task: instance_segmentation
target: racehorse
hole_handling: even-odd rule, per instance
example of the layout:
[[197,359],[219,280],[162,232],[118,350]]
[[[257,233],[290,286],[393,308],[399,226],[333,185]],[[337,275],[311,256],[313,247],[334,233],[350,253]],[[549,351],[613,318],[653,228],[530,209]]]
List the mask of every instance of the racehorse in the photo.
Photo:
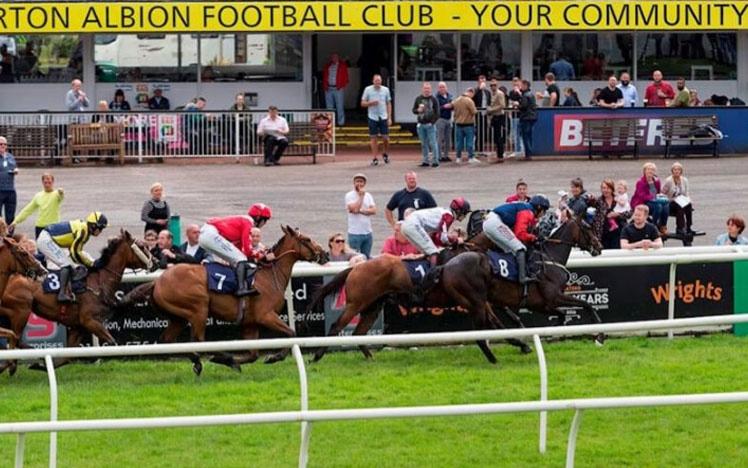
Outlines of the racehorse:
[[[42,284],[18,275],[12,276],[7,290],[2,299],[0,314],[9,318],[12,330],[19,338],[10,338],[9,343],[11,348],[18,346],[18,341],[32,311],[43,318],[60,323],[68,328],[67,346],[79,346],[86,331],[93,334],[103,343],[116,346],[116,342],[103,323],[115,301],[115,294],[126,268],[138,269],[145,268],[150,269],[153,265],[152,255],[141,241],[134,239],[128,231],[122,229],[118,237],[110,239],[95,266],[90,269],[85,281],[85,290],[77,295],[77,302],[70,304],[60,304],[57,300],[57,292],[45,293]],[[16,362],[7,361],[0,366],[0,374],[7,368],[12,376],[16,370]],[[55,368],[70,363],[70,359],[55,360]],[[33,365],[33,369],[43,369],[43,366]],[[50,276],[50,283],[54,283],[55,278]]]
[[[122,305],[148,298],[156,311],[164,313],[168,319],[168,326],[161,336],[160,342],[174,342],[186,325],[190,323],[192,340],[205,341],[206,322],[209,316],[240,324],[242,339],[258,339],[260,325],[290,337],[295,336],[295,332],[280,319],[279,315],[285,303],[285,290],[290,280],[294,264],[299,260],[313,261],[322,264],[329,262],[329,256],[322,247],[308,237],[287,226],[282,226],[284,235],[271,249],[276,259],[259,269],[255,276],[254,286],[261,294],[240,299],[232,294],[221,294],[209,290],[206,270],[203,265],[179,264],[168,269],[155,281],[137,288],[123,298]],[[241,364],[255,361],[259,354],[255,350],[237,359],[226,353],[215,354],[212,361],[240,370]],[[193,370],[198,376],[203,371],[199,354],[188,355],[193,364]],[[289,352],[285,349],[266,359],[267,364],[283,359]]]
[[0,304],[2,304],[2,297],[10,281],[11,274],[22,274],[30,277],[43,276],[47,273],[46,269],[27,251],[20,246],[12,237],[0,237]]

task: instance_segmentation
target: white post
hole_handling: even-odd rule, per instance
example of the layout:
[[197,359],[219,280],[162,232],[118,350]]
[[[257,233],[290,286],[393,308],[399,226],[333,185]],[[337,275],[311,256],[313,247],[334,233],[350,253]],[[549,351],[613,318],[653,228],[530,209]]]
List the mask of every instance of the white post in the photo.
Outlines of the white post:
[[137,122],[138,156],[138,162],[141,163],[143,162],[143,141],[144,137],[143,132],[143,119],[141,114],[137,114]]
[[573,468],[575,463],[575,454],[576,442],[582,417],[582,410],[576,410],[572,423],[569,435],[567,446],[566,468]]
[[240,160],[241,149],[240,146],[241,142],[240,129],[240,116],[239,112],[234,113],[235,146],[235,161],[238,163]]
[[[58,417],[58,393],[56,377],[53,361],[51,355],[45,355],[45,364],[48,376],[50,391],[50,421],[57,421]],[[49,459],[49,468],[56,468],[57,464],[57,432],[50,432]]]
[[287,313],[289,322],[289,326],[292,330],[296,331],[295,322],[295,311],[293,301],[294,297],[292,287],[292,279],[289,279],[288,285],[285,292],[285,297],[287,308]]
[[[292,353],[296,362],[300,380],[300,389],[301,411],[303,413],[309,410],[308,402],[308,387],[307,376],[304,363],[303,356],[298,345],[292,346]],[[311,424],[307,421],[302,420],[301,425],[301,443],[299,457],[299,468],[306,468],[308,461],[308,454],[311,432]]]
[[[677,264],[674,262],[670,264],[669,275],[668,302],[668,320],[673,321],[675,318],[675,302],[676,294],[675,296],[676,273]],[[673,340],[674,333],[673,329],[668,329],[668,338]]]
[[[540,377],[540,401],[547,401],[548,397],[548,381],[546,361],[542,344],[539,335],[533,335],[533,340],[538,358]],[[548,416],[547,411],[541,411],[540,414],[539,439],[539,453],[543,454],[546,452],[547,432],[547,420]]]
[[25,440],[25,434],[20,432],[17,436],[17,440],[15,460],[15,468],[22,468],[24,465]]

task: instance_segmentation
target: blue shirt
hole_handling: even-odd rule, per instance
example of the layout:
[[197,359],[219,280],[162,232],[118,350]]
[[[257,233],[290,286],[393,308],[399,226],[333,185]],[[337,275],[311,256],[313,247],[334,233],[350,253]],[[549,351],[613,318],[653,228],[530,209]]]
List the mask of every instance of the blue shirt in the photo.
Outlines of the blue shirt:
[[617,88],[621,90],[624,98],[624,107],[634,107],[638,106],[638,94],[636,89],[633,84],[629,83],[626,87],[618,83]]
[[446,109],[443,107],[444,105],[452,102],[453,97],[449,92],[444,96],[437,93],[436,97],[439,104],[439,117],[443,119],[450,120],[452,115],[453,109]]
[[374,120],[388,120],[387,103],[391,103],[391,97],[389,89],[385,86],[381,85],[377,91],[374,85],[371,85],[366,87],[362,95],[361,101],[378,101],[377,105],[368,107],[367,112],[368,118]]
[[533,207],[529,203],[523,202],[515,202],[511,203],[507,203],[496,207],[491,211],[499,216],[504,224],[513,229],[516,222],[516,217],[519,212],[527,210],[534,211]]
[[15,191],[15,186],[14,182],[15,178],[15,171],[17,167],[16,161],[11,153],[7,152],[0,160],[0,182],[0,191]]
[[337,76],[338,64],[336,63],[331,63],[329,67],[328,68],[328,84],[331,88],[336,86],[336,80]]
[[561,81],[567,81],[575,79],[575,72],[573,66],[567,61],[563,59],[559,59],[550,64],[549,71],[553,73],[556,80]]

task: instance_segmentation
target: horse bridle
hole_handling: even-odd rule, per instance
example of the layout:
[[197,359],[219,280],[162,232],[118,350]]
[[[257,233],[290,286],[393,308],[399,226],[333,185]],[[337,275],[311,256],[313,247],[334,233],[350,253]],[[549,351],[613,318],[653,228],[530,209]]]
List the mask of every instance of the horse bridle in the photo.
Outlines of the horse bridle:
[[[578,226],[583,237],[588,246],[585,250],[591,253],[593,243],[591,242],[590,235],[586,232],[585,227],[581,225],[582,221],[577,218],[573,218],[572,222],[574,222]],[[567,245],[572,247],[576,247],[579,243],[568,241],[561,239],[551,238],[547,238],[542,242],[558,244]]]
[[133,252],[143,263],[148,271],[152,270],[154,264],[153,261],[153,257],[145,254],[145,253],[137,243],[134,239],[130,247]]

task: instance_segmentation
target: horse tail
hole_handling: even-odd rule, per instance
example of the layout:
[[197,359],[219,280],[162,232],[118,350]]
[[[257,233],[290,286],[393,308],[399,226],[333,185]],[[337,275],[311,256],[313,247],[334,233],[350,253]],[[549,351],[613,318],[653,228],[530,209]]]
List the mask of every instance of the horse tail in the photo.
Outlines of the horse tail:
[[150,300],[152,297],[155,286],[155,281],[152,281],[145,283],[138,286],[124,296],[116,305],[117,309],[122,309],[139,302]]
[[298,322],[299,327],[298,331],[305,334],[309,332],[309,324],[306,322],[310,312],[317,308],[322,301],[329,295],[340,289],[345,283],[349,274],[352,270],[352,268],[347,268],[339,273],[329,282],[316,290],[311,301],[308,305],[305,313],[303,319]]

